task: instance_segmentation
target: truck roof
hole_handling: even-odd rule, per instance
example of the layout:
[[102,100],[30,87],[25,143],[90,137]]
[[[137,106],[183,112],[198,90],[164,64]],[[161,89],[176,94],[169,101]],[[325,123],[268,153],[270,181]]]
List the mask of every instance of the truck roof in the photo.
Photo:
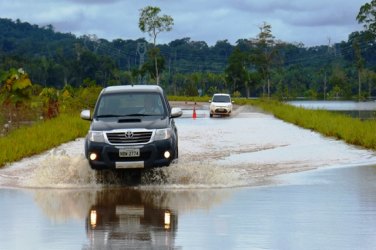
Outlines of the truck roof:
[[102,94],[107,93],[114,93],[133,92],[154,92],[163,93],[163,92],[162,88],[156,85],[120,85],[118,86],[111,86],[107,87],[102,90]]

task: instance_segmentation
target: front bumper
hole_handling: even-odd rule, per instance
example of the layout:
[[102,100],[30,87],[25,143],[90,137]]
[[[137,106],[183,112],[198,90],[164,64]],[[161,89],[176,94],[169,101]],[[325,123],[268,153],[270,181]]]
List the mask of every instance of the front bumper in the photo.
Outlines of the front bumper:
[[221,115],[226,114],[230,114],[232,110],[232,108],[230,107],[210,107],[210,114],[217,114]]
[[[91,168],[100,170],[101,169],[144,169],[164,166],[168,166],[175,157],[175,146],[171,138],[166,140],[155,141],[147,144],[137,145],[111,145],[106,143],[92,142],[86,142],[85,151],[86,157],[88,158]],[[119,157],[119,148],[138,148],[140,151],[140,157]],[[93,160],[89,157],[91,153],[97,153],[97,159]],[[165,151],[170,151],[170,157],[166,159],[164,156]]]

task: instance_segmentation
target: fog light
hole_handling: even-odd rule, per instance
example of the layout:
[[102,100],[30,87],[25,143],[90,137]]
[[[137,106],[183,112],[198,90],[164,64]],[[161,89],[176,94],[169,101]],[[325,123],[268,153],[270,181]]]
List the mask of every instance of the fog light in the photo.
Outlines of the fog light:
[[164,216],[164,225],[165,223],[164,228],[166,229],[170,229],[171,219],[171,213],[169,211],[165,211]]
[[164,157],[167,159],[170,158],[171,155],[169,151],[165,151],[164,153]]
[[92,160],[92,161],[97,159],[97,154],[95,153],[90,153],[90,157],[89,155],[90,160]]
[[95,227],[97,223],[97,214],[96,210],[91,210],[90,215],[90,223],[92,227]]

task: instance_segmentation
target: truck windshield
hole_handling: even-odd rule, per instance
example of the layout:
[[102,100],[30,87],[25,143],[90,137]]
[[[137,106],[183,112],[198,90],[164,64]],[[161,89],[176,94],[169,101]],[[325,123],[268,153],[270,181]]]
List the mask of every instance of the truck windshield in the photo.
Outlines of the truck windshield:
[[96,107],[94,117],[105,117],[138,116],[166,116],[165,108],[165,104],[163,103],[161,95],[157,93],[135,93],[119,93],[103,94],[100,98]]

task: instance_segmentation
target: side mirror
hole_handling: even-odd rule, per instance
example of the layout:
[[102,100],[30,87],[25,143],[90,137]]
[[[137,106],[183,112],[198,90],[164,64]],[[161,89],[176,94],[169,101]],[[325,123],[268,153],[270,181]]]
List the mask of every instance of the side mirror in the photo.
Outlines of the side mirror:
[[176,118],[182,116],[183,112],[182,112],[181,108],[174,107],[173,109],[172,107],[171,114],[171,118]]
[[81,118],[85,120],[91,120],[91,115],[90,110],[82,110],[82,111],[80,115]]

